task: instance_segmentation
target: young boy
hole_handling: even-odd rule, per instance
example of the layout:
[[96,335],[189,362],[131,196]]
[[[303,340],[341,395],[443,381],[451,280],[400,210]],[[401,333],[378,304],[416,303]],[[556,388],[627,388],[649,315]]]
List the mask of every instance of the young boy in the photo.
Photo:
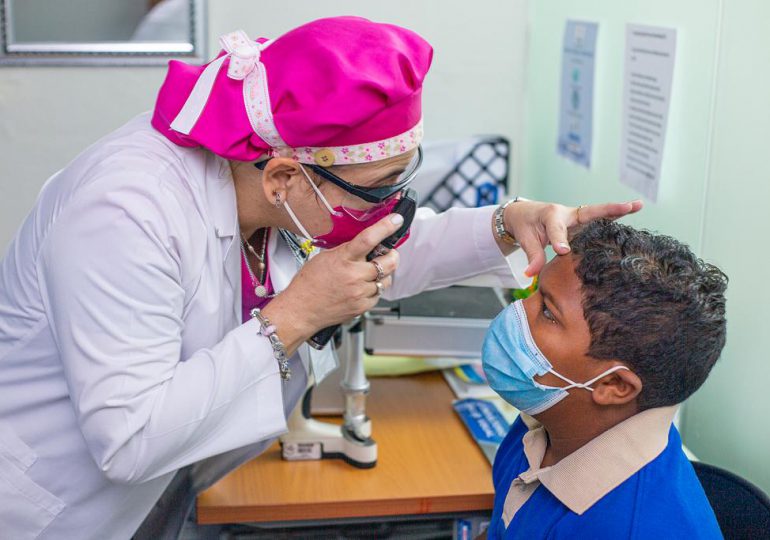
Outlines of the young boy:
[[680,437],[672,422],[677,406],[702,385],[724,346],[726,330],[725,303],[726,276],[717,268],[698,259],[686,246],[669,237],[636,230],[614,222],[598,221],[585,226],[571,241],[571,254],[555,257],[541,272],[537,293],[504,309],[491,325],[485,341],[482,359],[491,387],[522,412],[499,449],[492,472],[496,493],[488,539],[617,539],[722,538],[717,521],[693,469],[682,450]]

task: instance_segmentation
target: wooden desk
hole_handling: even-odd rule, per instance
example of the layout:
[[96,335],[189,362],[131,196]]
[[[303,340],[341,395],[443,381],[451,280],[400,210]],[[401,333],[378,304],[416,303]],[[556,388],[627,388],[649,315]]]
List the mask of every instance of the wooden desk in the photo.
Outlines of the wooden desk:
[[277,444],[258,458],[237,469],[199,496],[197,503],[197,517],[200,524],[291,521],[461,512],[492,510],[493,490],[490,465],[451,407],[453,395],[439,372],[408,377],[372,379],[367,411],[373,422],[373,436],[378,444],[379,453],[377,467],[362,471],[338,460],[282,462]]

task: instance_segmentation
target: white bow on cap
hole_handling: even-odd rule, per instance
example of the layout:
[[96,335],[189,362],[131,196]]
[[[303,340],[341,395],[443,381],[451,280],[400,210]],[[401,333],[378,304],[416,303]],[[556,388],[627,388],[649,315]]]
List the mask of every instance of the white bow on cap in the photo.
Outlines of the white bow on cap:
[[229,53],[230,57],[230,63],[228,69],[228,76],[233,79],[242,80],[258,65],[260,58],[261,51],[265,49],[271,42],[258,43],[249,39],[247,35],[242,31],[236,31],[220,37],[220,43],[223,49]]
[[273,42],[270,40],[262,43],[258,43],[250,39],[245,32],[238,30],[220,37],[219,41],[226,54],[211,62],[203,71],[184,105],[170,126],[175,131],[187,135],[192,131],[203,110],[210,95],[218,73],[225,60],[230,59],[227,75],[230,79],[243,80],[256,69],[262,66],[260,62],[261,52]]

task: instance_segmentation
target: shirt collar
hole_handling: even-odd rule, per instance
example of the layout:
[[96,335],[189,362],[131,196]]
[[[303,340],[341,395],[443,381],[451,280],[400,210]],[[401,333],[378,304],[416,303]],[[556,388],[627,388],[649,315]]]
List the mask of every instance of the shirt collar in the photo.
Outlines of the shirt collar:
[[671,406],[645,410],[614,426],[551,467],[540,468],[547,444],[545,428],[532,418],[522,414],[522,420],[530,430],[523,438],[524,450],[530,469],[519,476],[526,484],[539,480],[552,494],[576,514],[581,515],[602,498],[658,456],[667,447],[669,430],[678,406]]

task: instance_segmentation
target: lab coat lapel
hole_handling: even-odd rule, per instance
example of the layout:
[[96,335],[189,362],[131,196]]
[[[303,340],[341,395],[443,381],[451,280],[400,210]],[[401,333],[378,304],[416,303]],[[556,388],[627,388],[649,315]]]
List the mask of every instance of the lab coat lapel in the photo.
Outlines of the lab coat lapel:
[[229,290],[232,294],[232,300],[229,302],[232,309],[232,314],[237,325],[241,323],[242,293],[240,274],[241,270],[240,259],[241,252],[238,245],[237,239],[234,235],[226,239],[221,237],[222,246],[225,251],[224,262],[223,261],[225,277]]
[[213,222],[215,234],[218,239],[223,261],[225,280],[227,287],[223,294],[223,299],[231,308],[233,326],[240,324],[242,298],[240,272],[240,251],[239,247],[237,206],[234,187],[229,162],[211,153],[207,167],[207,180],[206,191]]
[[270,233],[268,247],[269,272],[273,287],[275,291],[282,291],[287,287],[299,268],[299,264],[278,230],[274,228]]

